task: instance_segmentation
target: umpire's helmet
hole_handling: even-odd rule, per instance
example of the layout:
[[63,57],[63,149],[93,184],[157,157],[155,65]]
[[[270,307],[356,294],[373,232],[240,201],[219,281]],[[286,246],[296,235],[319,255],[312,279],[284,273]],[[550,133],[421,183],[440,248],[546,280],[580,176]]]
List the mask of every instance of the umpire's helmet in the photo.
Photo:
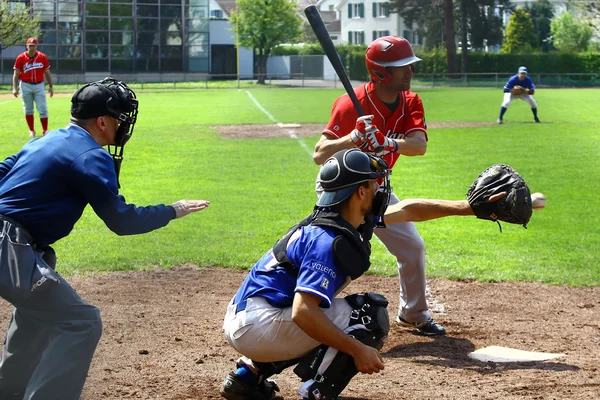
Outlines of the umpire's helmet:
[[122,146],[128,141],[132,134],[137,117],[138,109],[138,102],[135,93],[123,82],[108,77],[100,81],[90,83],[83,86],[75,92],[72,98],[71,114],[73,118],[84,119],[89,119],[107,115],[118,120],[119,124],[115,140],[115,146]]
[[360,183],[372,180],[382,179],[388,177],[390,171],[386,163],[383,159],[364,153],[358,149],[354,148],[339,151],[327,160],[322,167],[318,181],[322,185],[323,191],[316,204],[318,207],[327,207],[339,204],[350,197],[354,192]]
[[365,58],[366,66],[372,81],[387,84],[391,82],[391,74],[387,71],[386,67],[403,66],[412,64],[422,60],[415,56],[412,47],[408,40],[402,37],[392,36],[385,36],[377,39],[372,42],[367,49]]

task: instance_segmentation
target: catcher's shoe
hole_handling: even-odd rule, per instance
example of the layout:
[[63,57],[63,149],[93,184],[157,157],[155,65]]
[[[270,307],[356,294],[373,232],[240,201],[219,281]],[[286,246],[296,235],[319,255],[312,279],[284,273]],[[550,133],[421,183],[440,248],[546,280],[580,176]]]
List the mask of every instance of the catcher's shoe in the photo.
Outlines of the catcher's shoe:
[[503,124],[503,120],[500,118],[498,118],[496,122],[498,123],[496,124]]
[[230,372],[224,381],[220,389],[220,395],[229,400],[270,400],[278,398],[276,394],[280,390],[276,382],[270,379],[266,379],[255,385],[251,385],[244,382],[233,372]]
[[422,334],[428,336],[437,336],[446,334],[446,329],[430,317],[427,321],[418,323],[409,322],[397,315],[396,318],[396,322],[405,327],[410,327],[415,328]]

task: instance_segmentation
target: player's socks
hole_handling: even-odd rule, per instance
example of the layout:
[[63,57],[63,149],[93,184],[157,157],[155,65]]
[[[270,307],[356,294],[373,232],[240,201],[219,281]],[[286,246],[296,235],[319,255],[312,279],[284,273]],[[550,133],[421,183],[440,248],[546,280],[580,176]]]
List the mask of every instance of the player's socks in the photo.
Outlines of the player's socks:
[[25,115],[25,118],[26,120],[30,131],[34,131],[34,115]]
[[242,381],[247,384],[252,385],[254,385],[258,383],[258,377],[248,366],[244,365],[240,366],[235,372],[235,373],[240,379]]
[[538,119],[537,112],[537,108],[533,108],[531,109],[535,119]]
[[40,118],[40,120],[42,127],[42,131],[45,132],[48,130],[48,119],[47,117],[45,118]]
[[501,107],[499,117],[500,121],[501,120],[503,119],[503,115],[504,115],[507,109],[506,107]]

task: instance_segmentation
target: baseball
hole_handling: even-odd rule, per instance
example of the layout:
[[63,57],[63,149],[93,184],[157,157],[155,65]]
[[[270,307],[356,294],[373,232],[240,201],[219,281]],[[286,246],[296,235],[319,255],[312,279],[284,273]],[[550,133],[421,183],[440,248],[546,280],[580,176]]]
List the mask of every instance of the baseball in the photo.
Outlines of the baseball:
[[532,208],[537,210],[538,209],[543,209],[545,206],[546,202],[546,198],[542,193],[536,192],[531,195],[532,203]]

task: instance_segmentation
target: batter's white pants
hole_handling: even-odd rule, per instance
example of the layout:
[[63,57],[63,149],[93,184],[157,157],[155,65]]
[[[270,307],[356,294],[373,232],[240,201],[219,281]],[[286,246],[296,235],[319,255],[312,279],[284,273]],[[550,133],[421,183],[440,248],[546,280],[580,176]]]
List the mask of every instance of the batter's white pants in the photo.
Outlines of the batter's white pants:
[[502,107],[507,108],[508,108],[510,104],[513,100],[520,99],[528,103],[532,109],[537,108],[537,104],[536,102],[531,95],[527,94],[523,94],[517,95],[507,92],[508,93],[504,93],[504,97],[502,105]]
[[[231,301],[228,306],[223,325],[225,336],[232,347],[245,356],[253,361],[260,362],[271,362],[291,360],[303,356],[321,344],[311,338],[292,321],[292,308],[277,308],[272,306],[263,297],[252,297],[247,300],[246,309],[236,313],[236,305]],[[343,330],[349,326],[352,309],[349,303],[343,298],[335,298],[329,308],[321,308],[326,316],[338,327]]]
[[35,85],[20,81],[20,89],[23,106],[25,115],[34,115],[34,101],[40,118],[48,118],[48,113],[45,88],[45,83],[34,84]]
[[[398,267],[400,284],[399,301],[399,309],[398,313],[400,317],[410,322],[418,323],[427,321],[430,317],[426,296],[427,284],[425,270],[425,245],[413,222],[403,222],[394,224],[389,224],[384,228],[376,228],[374,232],[391,254],[396,257]],[[389,205],[399,203],[398,197],[392,193]],[[322,193],[322,186],[317,181],[316,186],[317,197]]]

